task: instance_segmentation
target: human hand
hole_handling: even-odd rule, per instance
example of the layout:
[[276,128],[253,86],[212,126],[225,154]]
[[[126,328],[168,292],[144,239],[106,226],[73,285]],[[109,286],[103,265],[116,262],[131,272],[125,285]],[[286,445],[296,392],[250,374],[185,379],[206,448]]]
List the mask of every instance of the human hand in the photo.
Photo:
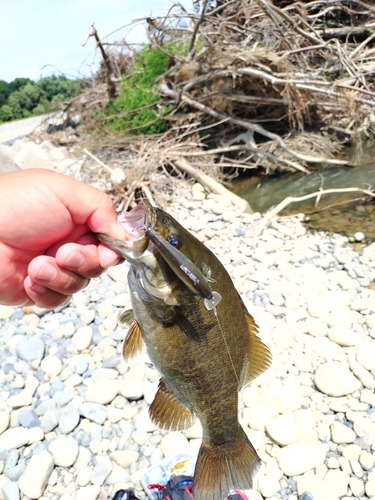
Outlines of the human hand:
[[51,171],[39,169],[29,169],[0,176],[0,304],[15,305],[35,305],[51,309],[69,302],[72,294],[87,286],[89,279],[100,275],[104,269],[121,261],[117,254],[99,242],[94,233],[101,232],[122,240],[124,234],[118,221],[111,198],[95,188],[67,176]]

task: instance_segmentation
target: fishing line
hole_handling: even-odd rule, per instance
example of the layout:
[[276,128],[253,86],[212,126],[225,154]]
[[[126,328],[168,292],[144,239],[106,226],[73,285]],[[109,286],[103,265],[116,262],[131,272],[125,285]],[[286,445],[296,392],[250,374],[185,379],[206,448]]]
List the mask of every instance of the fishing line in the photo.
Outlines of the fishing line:
[[[238,386],[240,385],[239,378],[238,378],[234,363],[231,355],[229,349],[229,347],[225,338],[224,333],[219,320],[218,315],[217,308],[216,306],[218,302],[211,307],[213,311],[217,321],[226,349],[229,356],[229,357]],[[217,294],[220,298],[221,301],[221,297],[217,292],[213,292],[213,294]],[[206,304],[207,309],[209,309],[207,306]]]

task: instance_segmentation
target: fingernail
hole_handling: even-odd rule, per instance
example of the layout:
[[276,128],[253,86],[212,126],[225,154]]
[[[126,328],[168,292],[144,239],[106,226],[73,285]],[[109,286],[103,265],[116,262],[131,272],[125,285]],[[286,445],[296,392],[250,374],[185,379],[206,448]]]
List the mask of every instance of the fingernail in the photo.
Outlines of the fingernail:
[[49,263],[45,263],[41,268],[36,276],[37,279],[40,280],[49,282],[53,280],[57,277],[57,269]]
[[40,295],[44,294],[47,290],[47,288],[42,285],[35,283],[33,283],[30,287],[34,292]]
[[85,261],[85,257],[82,253],[78,251],[74,251],[66,258],[64,262],[64,266],[76,268],[80,267]]

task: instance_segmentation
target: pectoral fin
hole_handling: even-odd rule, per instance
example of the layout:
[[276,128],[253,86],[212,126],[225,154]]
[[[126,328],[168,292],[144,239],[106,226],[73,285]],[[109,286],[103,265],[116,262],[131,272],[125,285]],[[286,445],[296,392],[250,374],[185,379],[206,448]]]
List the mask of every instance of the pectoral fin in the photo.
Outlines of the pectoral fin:
[[195,416],[192,410],[188,409],[184,404],[169,391],[164,381],[160,379],[158,390],[152,403],[149,409],[150,420],[161,429],[173,431],[186,429],[192,426],[195,420]]
[[253,318],[247,310],[245,305],[243,303],[244,312],[250,338],[248,355],[249,363],[248,370],[244,380],[243,387],[247,386],[249,383],[265,371],[271,365],[272,359],[271,353],[266,345],[261,341],[257,335],[258,332],[258,328]]
[[133,310],[127,310],[120,315],[119,321],[126,326],[130,326],[123,344],[123,348],[122,352],[123,356],[126,361],[134,357],[142,351],[144,345],[140,329],[138,324],[134,317]]

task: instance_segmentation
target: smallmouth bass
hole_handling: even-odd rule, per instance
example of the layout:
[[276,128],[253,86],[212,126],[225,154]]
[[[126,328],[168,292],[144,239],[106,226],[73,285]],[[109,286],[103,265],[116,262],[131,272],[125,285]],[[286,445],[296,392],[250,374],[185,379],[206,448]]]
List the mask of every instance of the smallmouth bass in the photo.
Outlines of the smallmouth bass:
[[[130,212],[122,215],[119,219],[127,233],[125,241],[113,239],[105,235],[98,235],[100,240],[119,253],[131,264],[128,279],[133,310],[123,313],[121,320],[130,326],[122,349],[125,360],[135,356],[145,343],[149,357],[161,375],[158,390],[149,410],[151,420],[159,427],[166,430],[182,430],[191,426],[197,416],[203,427],[202,444],[198,454],[194,477],[193,495],[195,500],[223,500],[231,489],[248,489],[252,487],[254,476],[260,465],[260,461],[238,420],[238,391],[267,369],[271,362],[270,352],[257,336],[257,327],[234,286],[228,273],[214,254],[167,213],[142,201]],[[180,274],[172,261],[163,257],[163,246],[154,244],[149,236],[151,231],[177,248],[192,270],[196,267],[202,275],[203,283],[198,286]],[[202,296],[210,296],[205,279],[212,283],[215,293],[223,299],[214,305],[214,311],[210,310]]]

